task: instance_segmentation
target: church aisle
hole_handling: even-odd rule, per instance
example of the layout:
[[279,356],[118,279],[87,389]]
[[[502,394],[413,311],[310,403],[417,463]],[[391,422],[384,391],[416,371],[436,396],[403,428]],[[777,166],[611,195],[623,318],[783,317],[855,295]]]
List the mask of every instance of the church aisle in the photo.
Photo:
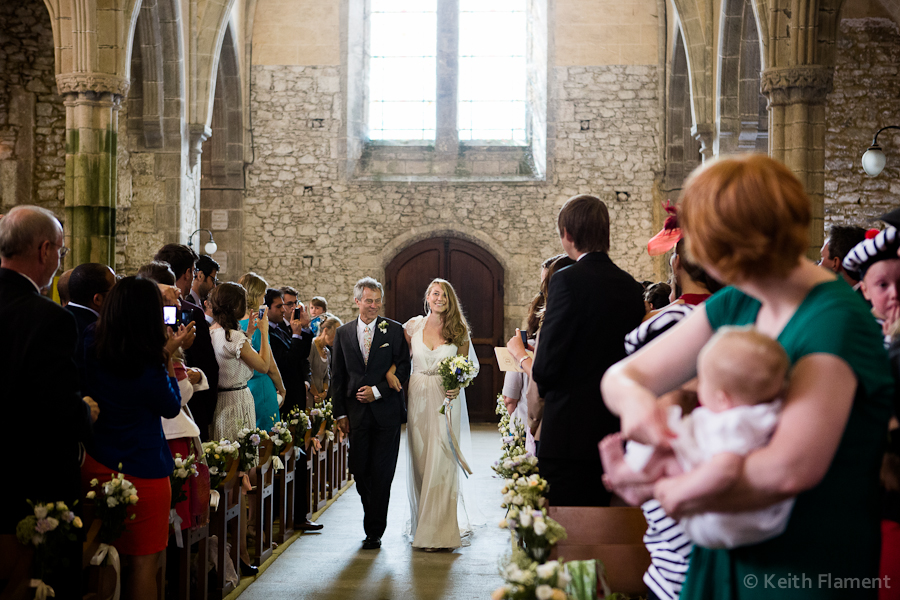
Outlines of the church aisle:
[[499,559],[509,548],[509,533],[496,527],[504,514],[500,506],[500,481],[492,478],[490,466],[500,453],[498,432],[494,425],[472,425],[473,456],[467,458],[474,471],[468,493],[476,509],[472,519],[483,524],[473,535],[471,545],[452,552],[431,553],[413,550],[403,533],[409,514],[406,486],[407,457],[405,431],[402,439],[397,471],[392,488],[387,530],[380,551],[361,551],[363,510],[355,487],[347,490],[318,520],[325,526],[324,533],[306,534],[296,541],[240,596],[240,600],[303,599],[330,600],[391,600],[486,599],[503,582],[498,574]]

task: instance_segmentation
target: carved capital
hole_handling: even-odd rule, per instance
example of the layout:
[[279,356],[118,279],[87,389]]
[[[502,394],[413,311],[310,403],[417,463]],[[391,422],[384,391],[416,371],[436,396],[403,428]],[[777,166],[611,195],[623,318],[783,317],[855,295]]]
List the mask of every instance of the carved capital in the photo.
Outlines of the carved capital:
[[202,150],[202,144],[212,135],[212,131],[210,127],[204,124],[193,123],[189,125],[190,147],[189,159],[191,169],[195,168],[199,161]]
[[770,68],[761,73],[761,92],[767,97],[769,106],[796,104],[824,104],[827,94],[833,90],[833,68],[815,65],[811,66],[803,66]]
[[130,84],[129,80],[121,76],[101,73],[67,73],[55,75],[58,89],[60,95],[70,93],[84,92],[103,93],[112,93],[123,97],[127,95]]
[[700,123],[691,127],[691,134],[694,139],[700,142],[700,150],[703,162],[705,162],[713,157],[713,144],[715,129],[713,125],[709,123]]

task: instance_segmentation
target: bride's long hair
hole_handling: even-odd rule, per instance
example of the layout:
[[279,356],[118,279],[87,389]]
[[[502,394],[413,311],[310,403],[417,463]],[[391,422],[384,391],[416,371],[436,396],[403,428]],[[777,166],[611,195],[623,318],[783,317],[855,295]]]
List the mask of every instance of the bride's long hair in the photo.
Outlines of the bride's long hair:
[[461,346],[468,341],[469,333],[469,326],[461,308],[456,292],[450,282],[440,278],[436,278],[428,285],[424,299],[426,315],[430,314],[427,298],[434,285],[440,285],[448,301],[448,305],[446,309],[441,315],[442,329],[441,334],[444,339],[457,346]]

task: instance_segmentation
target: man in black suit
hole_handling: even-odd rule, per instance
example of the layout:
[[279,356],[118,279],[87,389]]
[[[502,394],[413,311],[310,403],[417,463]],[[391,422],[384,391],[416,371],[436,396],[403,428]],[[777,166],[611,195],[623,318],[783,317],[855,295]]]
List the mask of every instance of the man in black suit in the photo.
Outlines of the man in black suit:
[[104,299],[116,282],[115,273],[106,265],[98,263],[82,263],[73,270],[68,282],[68,289],[69,301],[65,308],[74,316],[78,335],[75,354],[75,360],[80,373],[82,369],[84,352],[83,344],[84,334],[87,327],[97,322]]
[[383,289],[381,283],[368,277],[358,280],[354,288],[354,297],[359,310],[359,318],[338,329],[335,339],[333,363],[333,410],[342,431],[350,436],[349,466],[364,507],[364,527],[366,535],[362,549],[379,549],[386,526],[391,483],[395,472],[399,448],[401,424],[406,422],[406,412],[400,392],[391,388],[386,381],[386,375],[393,364],[397,366],[396,376],[402,383],[408,380],[411,368],[409,350],[402,325],[394,321],[377,317],[382,305]]
[[[284,318],[276,324],[283,332],[290,336],[296,335],[292,323],[294,311],[297,309],[302,309],[303,323],[300,334],[305,340],[308,336],[311,345],[315,336],[309,328],[309,323],[311,319],[303,303],[298,300],[299,295],[296,289],[290,286],[285,286],[280,288],[284,303]],[[309,391],[309,386],[311,379],[309,356],[308,354],[298,357],[299,363],[299,370],[303,375],[305,388]],[[295,399],[297,404],[304,405],[307,400],[304,396],[304,400]]]
[[603,472],[597,445],[604,436],[619,430],[619,420],[605,407],[600,390],[600,380],[608,367],[625,357],[624,336],[639,325],[645,313],[642,285],[627,273],[618,268],[609,258],[609,217],[606,205],[595,196],[581,195],[569,199],[559,212],[558,228],[563,248],[576,263],[555,273],[550,281],[546,311],[532,373],[544,403],[539,460],[541,474],[549,483],[549,502],[555,506],[606,506],[611,498],[602,483]]
[[195,392],[191,400],[191,411],[200,430],[200,438],[206,442],[209,438],[209,428],[212,422],[217,400],[218,388],[218,365],[212,345],[208,323],[203,309],[188,300],[194,278],[195,264],[198,258],[193,250],[182,244],[167,244],[161,248],[155,256],[154,260],[168,263],[176,277],[176,285],[182,293],[182,311],[191,311],[191,318],[195,325],[195,338],[191,347],[185,352],[186,364],[191,367],[198,368],[204,372],[209,383],[209,390]]
[[[270,344],[286,393],[285,398],[280,410],[283,420],[287,420],[288,413],[297,405],[305,410],[306,390],[304,375],[300,368],[303,363],[300,358],[308,358],[313,337],[308,327],[310,318],[306,314],[304,319],[291,319],[291,333],[287,333],[279,326],[270,327]],[[317,531],[323,529],[322,525],[305,518],[309,511],[309,493],[296,493],[295,498],[295,528],[305,531]],[[288,317],[285,310],[283,296],[279,289],[268,288],[264,298],[271,324],[282,324]],[[298,464],[305,464],[306,457],[304,453]],[[309,481],[304,477],[304,483]]]
[[[81,498],[79,443],[89,439],[92,421],[98,414],[97,404],[89,399],[82,399],[78,389],[76,366],[73,359],[77,337],[75,322],[71,314],[51,300],[42,296],[40,290],[49,286],[65,252],[62,226],[52,213],[40,207],[19,205],[0,219],[0,320],[3,324],[4,339],[0,349],[0,378],[3,382],[4,416],[9,447],[22,452],[30,467],[10,470],[11,482],[0,496],[0,534],[15,534],[17,521],[34,512],[25,500],[41,503],[63,501],[71,508]],[[70,561],[69,568],[59,572],[48,582],[55,590],[57,598],[80,598],[81,543],[68,544],[62,552]],[[35,443],[33,426],[38,425],[53,436],[53,443]]]

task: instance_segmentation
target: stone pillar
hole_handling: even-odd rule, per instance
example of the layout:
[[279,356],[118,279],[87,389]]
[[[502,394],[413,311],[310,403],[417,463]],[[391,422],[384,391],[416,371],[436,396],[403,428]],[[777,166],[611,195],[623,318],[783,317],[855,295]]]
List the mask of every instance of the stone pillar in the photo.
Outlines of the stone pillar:
[[65,186],[66,244],[71,250],[66,259],[66,269],[85,262],[97,262],[115,266],[115,249],[118,110],[127,85],[112,76],[100,77],[77,75],[73,76],[58,76],[57,80],[66,108],[66,182]]
[[709,123],[701,123],[691,127],[691,136],[700,143],[700,148],[701,160],[704,163],[713,158],[714,154],[713,142],[715,135],[715,129],[713,125]]
[[825,100],[833,85],[833,68],[815,65],[769,68],[763,72],[761,78],[761,90],[768,100],[769,126],[769,155],[783,162],[790,167],[803,184],[811,200],[813,209],[808,256],[817,260],[823,242],[824,226]]

